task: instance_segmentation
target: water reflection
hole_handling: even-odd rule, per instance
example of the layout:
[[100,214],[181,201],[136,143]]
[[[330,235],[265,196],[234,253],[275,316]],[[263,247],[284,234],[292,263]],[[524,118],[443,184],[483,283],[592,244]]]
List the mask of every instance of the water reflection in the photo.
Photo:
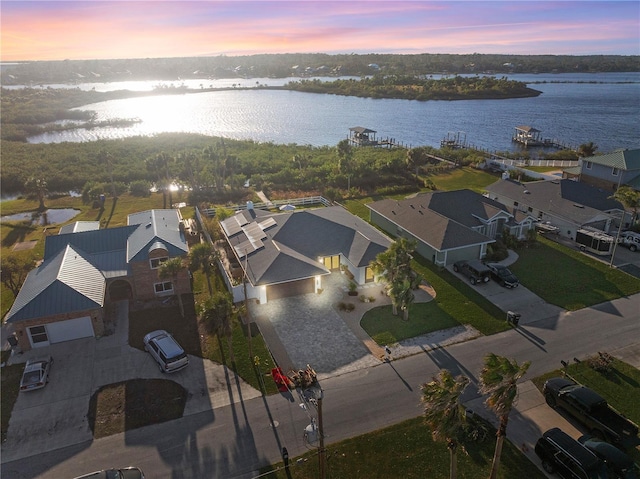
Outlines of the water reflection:
[[0,217],[0,221],[4,222],[15,221],[29,221],[30,225],[51,225],[65,223],[80,213],[80,210],[69,208],[62,209],[48,209],[43,212],[27,212],[4,216]]

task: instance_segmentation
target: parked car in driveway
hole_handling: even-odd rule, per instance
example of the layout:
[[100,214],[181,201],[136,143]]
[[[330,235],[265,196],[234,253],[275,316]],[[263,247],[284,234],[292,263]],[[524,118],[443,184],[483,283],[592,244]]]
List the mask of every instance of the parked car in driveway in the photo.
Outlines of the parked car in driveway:
[[98,471],[93,472],[88,474],[77,477],[74,479],[144,479],[144,475],[141,469],[134,467],[126,467],[128,468],[116,469],[109,469]]
[[597,456],[604,461],[609,471],[609,477],[612,479],[640,479],[640,468],[633,460],[633,459],[615,446],[611,444],[591,436],[592,435],[584,435],[577,439],[582,444],[590,450]]
[[49,381],[50,370],[53,363],[53,358],[50,356],[40,359],[32,359],[27,361],[23,373],[20,383],[20,391],[30,391],[44,388]]
[[467,277],[472,285],[479,283],[486,283],[490,281],[491,271],[488,267],[479,260],[463,260],[454,263],[453,270]]
[[509,288],[514,288],[519,285],[519,281],[515,274],[512,273],[506,266],[495,263],[487,263],[487,267],[491,270],[491,278],[502,286]]
[[161,372],[176,372],[186,367],[189,362],[188,356],[183,349],[177,342],[170,333],[164,330],[157,330],[146,334],[143,341],[145,348],[158,363]]
[[541,459],[543,468],[549,474],[556,473],[561,477],[567,479],[608,479],[606,466],[602,460],[580,443],[558,428],[553,428],[546,431],[537,442],[534,449],[537,456]]

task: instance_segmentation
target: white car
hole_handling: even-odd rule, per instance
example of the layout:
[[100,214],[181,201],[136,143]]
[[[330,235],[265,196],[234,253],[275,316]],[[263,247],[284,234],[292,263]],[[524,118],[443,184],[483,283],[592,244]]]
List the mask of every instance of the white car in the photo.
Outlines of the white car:
[[176,372],[186,367],[189,362],[189,358],[183,349],[167,331],[161,330],[157,330],[147,334],[144,338],[144,344],[146,349],[158,363],[161,372]]
[[49,355],[47,358],[39,359],[32,359],[27,361],[23,373],[20,383],[20,391],[30,391],[43,388],[45,387],[49,380],[50,369],[53,363],[53,358]]

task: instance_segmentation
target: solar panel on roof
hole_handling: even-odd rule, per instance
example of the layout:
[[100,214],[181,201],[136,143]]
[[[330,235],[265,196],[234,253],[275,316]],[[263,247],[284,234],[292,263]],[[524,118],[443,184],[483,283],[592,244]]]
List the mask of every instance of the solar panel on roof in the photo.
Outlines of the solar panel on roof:
[[255,251],[256,249],[250,240],[245,240],[245,241],[239,244],[240,245],[235,245],[234,247],[240,259],[247,255]]
[[263,230],[265,230],[277,224],[274,218],[269,218],[259,223],[260,228]]
[[266,238],[267,236],[262,229],[256,222],[252,222],[247,226],[242,226],[242,231],[246,234],[248,238],[255,241]]

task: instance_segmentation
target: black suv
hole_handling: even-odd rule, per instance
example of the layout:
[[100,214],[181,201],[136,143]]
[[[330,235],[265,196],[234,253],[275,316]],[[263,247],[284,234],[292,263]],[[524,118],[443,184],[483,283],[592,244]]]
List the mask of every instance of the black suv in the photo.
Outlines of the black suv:
[[474,285],[477,283],[486,283],[490,281],[491,271],[488,267],[479,260],[472,260],[468,261],[464,260],[454,263],[453,270],[469,278],[471,284]]
[[558,428],[552,428],[544,433],[542,437],[536,442],[535,452],[542,462],[543,469],[548,473],[556,473],[561,477],[567,479],[607,479],[608,475],[605,463],[587,448]]

